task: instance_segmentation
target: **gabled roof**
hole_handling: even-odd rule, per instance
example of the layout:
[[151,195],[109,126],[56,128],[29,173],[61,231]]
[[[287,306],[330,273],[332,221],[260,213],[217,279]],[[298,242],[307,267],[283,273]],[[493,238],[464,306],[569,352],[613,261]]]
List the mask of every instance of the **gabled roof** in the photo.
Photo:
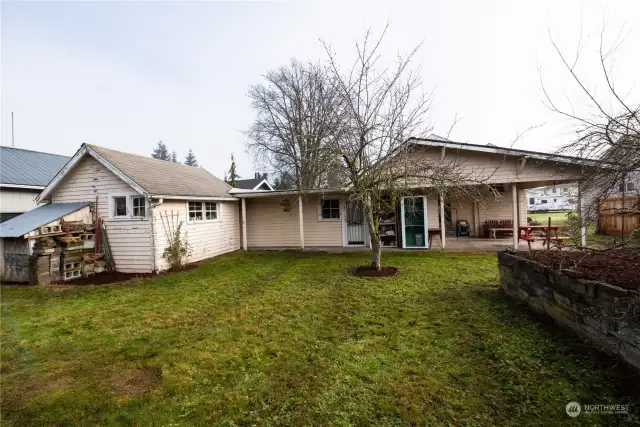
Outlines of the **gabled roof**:
[[145,156],[137,155],[88,144],[83,144],[68,164],[39,195],[37,201],[45,199],[82,158],[87,155],[93,157],[137,191],[142,194],[152,197],[163,198],[188,198],[233,199],[229,192],[232,187],[220,180],[203,168],[174,163]]
[[[274,190],[271,184],[265,179],[257,178],[252,179],[237,179],[236,182],[235,188],[251,190],[258,190],[261,186],[266,185],[269,190]],[[230,183],[227,181],[228,185]]]
[[8,187],[13,187],[25,186],[40,189],[44,188],[71,158],[66,156],[28,150],[12,147],[0,146],[0,185]]
[[79,203],[60,203],[43,205],[0,224],[0,237],[21,237],[30,232],[44,225],[49,223],[89,205],[89,202],[81,202]]
[[531,158],[562,163],[566,163],[596,166],[605,163],[601,161],[597,160],[565,155],[504,147],[500,147],[492,144],[485,145],[468,143],[456,142],[447,139],[434,134],[424,138],[418,138],[412,137],[407,140],[407,144],[413,144],[419,146],[427,146],[449,148],[456,150],[463,150],[508,155],[523,158]]

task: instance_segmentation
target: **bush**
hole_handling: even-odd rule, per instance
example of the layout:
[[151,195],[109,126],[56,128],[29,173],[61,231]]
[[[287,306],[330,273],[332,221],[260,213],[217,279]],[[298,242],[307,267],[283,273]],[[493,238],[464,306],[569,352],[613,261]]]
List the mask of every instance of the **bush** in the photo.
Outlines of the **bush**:
[[168,246],[164,249],[163,256],[170,264],[172,270],[177,271],[183,269],[185,264],[186,259],[190,256],[191,250],[188,241],[180,235],[183,224],[182,220],[178,225],[173,234],[169,238]]

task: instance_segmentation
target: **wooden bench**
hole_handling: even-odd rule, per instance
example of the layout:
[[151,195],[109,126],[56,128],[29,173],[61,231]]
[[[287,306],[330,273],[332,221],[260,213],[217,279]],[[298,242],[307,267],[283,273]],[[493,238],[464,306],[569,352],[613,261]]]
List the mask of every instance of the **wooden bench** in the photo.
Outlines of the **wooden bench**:
[[508,228],[492,227],[493,228],[489,228],[489,232],[490,236],[493,240],[496,240],[496,236],[497,232],[512,232],[513,230],[512,228]]

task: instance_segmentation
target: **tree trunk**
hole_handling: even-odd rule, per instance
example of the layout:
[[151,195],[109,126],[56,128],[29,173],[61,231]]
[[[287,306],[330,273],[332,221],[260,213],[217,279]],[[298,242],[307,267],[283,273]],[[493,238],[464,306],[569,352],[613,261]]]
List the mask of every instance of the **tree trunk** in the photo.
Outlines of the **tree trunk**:
[[374,242],[374,238],[375,237],[371,236],[372,240],[371,239],[372,252],[371,265],[375,267],[378,270],[382,269],[381,268],[381,247],[380,240],[379,236],[375,236],[376,240]]

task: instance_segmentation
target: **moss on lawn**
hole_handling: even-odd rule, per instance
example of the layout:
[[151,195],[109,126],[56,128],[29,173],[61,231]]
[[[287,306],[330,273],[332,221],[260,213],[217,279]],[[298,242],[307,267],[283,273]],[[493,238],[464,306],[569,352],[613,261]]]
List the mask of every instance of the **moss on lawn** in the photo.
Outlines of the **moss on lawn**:
[[439,425],[574,425],[633,424],[638,420],[638,406],[630,416],[581,416],[574,421],[565,414],[565,404],[572,400],[585,403],[637,403],[637,390],[615,377],[625,371],[564,335],[540,323],[499,293],[495,255],[452,253],[384,253],[383,261],[402,270],[397,277],[373,280],[349,276],[348,268],[365,263],[367,253],[333,254],[285,252],[234,253],[211,260],[191,271],[101,287],[2,287],[2,378],[2,423],[6,425],[211,425],[396,425],[400,424]]

